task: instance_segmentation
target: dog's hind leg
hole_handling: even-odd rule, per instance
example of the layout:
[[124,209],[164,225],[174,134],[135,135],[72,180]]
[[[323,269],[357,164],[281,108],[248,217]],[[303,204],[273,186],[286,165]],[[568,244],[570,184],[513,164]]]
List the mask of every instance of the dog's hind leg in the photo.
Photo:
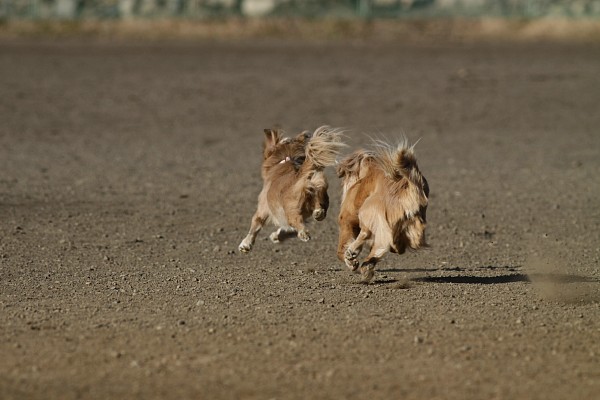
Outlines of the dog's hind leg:
[[244,253],[249,252],[252,248],[258,233],[261,229],[267,219],[267,215],[258,211],[253,216],[250,229],[247,235],[243,240],[238,247],[240,251]]
[[357,259],[350,260],[345,257],[345,252],[348,247],[355,239],[358,235],[360,231],[358,220],[349,216],[344,213],[341,213],[338,219],[339,231],[337,254],[339,260],[345,262],[347,266],[350,270],[354,271],[359,267],[359,263]]
[[372,234],[368,229],[363,228],[358,235],[355,240],[348,245],[344,253],[344,260],[347,266],[354,271],[358,268],[358,257],[366,241],[371,238]]
[[280,228],[273,232],[269,235],[269,239],[274,243],[278,243],[280,242],[280,238],[279,238],[281,231],[282,233],[282,228]]
[[361,282],[367,284],[373,279],[375,267],[377,263],[389,250],[389,246],[375,243],[372,248],[369,254],[365,260],[361,265],[360,270],[362,277]]
[[270,234],[269,239],[274,243],[278,243],[282,240],[287,238],[296,233],[296,229],[289,227],[283,228],[285,227],[280,227],[280,228]]

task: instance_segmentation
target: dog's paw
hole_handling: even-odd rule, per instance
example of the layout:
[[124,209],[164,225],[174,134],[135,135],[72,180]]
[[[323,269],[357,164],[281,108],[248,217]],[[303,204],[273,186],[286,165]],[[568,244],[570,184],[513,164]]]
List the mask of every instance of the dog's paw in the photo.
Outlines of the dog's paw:
[[279,235],[279,231],[275,231],[270,234],[269,239],[270,239],[272,243],[280,243]]
[[353,251],[348,248],[344,254],[344,263],[345,261],[347,267],[352,271],[356,271],[358,268],[359,263],[358,262],[358,253],[357,251]]
[[347,266],[350,270],[355,271],[358,269],[359,265],[358,256],[359,256],[359,252],[355,250],[354,251],[349,248],[347,248],[344,255],[344,260]]
[[350,247],[348,247],[345,252],[345,258],[351,260],[357,259],[359,255],[359,252],[356,250],[354,250]]
[[306,230],[302,230],[298,232],[297,236],[301,241],[306,242],[310,240],[311,239],[309,234]]
[[345,258],[344,260],[346,265],[351,271],[356,272],[359,266],[359,263],[357,259],[351,259]]
[[375,273],[374,270],[374,265],[372,264],[362,264],[364,265],[360,267],[360,271],[362,276],[361,283],[366,284],[367,284],[371,282],[373,278]]
[[238,248],[240,252],[245,253],[247,253],[251,251],[252,247],[252,243],[247,242],[246,240],[243,240],[240,244]]
[[314,219],[317,221],[321,221],[325,219],[327,213],[325,209],[319,208],[320,209],[315,209],[312,214]]

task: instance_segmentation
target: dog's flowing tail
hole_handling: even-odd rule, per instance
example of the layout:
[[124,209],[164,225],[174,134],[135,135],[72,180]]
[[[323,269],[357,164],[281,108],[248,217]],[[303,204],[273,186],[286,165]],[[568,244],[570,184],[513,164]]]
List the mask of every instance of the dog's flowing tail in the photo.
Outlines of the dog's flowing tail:
[[306,158],[304,165],[310,170],[315,169],[319,170],[335,164],[338,154],[345,145],[342,141],[342,130],[339,128],[332,128],[328,126],[322,126],[317,128],[309,140],[305,150]]
[[416,157],[414,153],[414,146],[409,146],[407,140],[403,139],[398,145],[394,146],[388,144],[381,141],[375,141],[375,145],[377,157],[380,162],[381,167],[387,177],[395,181],[405,178],[414,185],[419,188],[424,188],[426,185],[423,177],[418,167]]
[[[401,218],[390,222],[394,224],[394,241],[397,252],[402,253],[407,248],[416,249],[427,246],[424,233],[426,222],[426,211],[428,203],[429,190],[428,183],[419,170],[414,152],[414,146],[409,146],[407,140],[403,139],[398,145],[392,146],[380,141],[375,142],[377,159],[385,175],[392,181],[388,188],[396,192],[394,197],[399,199],[399,205],[403,212]],[[402,196],[397,195],[402,192]]]

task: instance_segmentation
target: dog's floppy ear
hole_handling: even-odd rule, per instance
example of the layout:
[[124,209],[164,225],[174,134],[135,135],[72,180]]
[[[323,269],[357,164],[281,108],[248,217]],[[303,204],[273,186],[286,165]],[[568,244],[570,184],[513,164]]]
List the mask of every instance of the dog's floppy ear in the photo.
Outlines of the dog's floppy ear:
[[358,175],[360,169],[360,165],[362,160],[367,154],[363,151],[359,150],[349,155],[339,162],[336,168],[336,171],[339,178],[342,178],[348,175]]
[[264,129],[265,137],[265,148],[270,149],[268,148],[273,148],[279,143],[280,139],[280,134],[279,130],[275,129]]
[[311,138],[312,135],[310,131],[306,131],[306,130],[300,133],[296,136],[296,140],[302,143],[304,143]]

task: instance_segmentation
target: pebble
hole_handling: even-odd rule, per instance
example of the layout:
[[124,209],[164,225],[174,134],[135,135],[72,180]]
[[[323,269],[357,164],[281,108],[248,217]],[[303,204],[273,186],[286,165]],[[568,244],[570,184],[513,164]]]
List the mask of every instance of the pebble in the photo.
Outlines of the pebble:
[[110,352],[111,357],[116,358],[120,358],[122,355],[122,353],[118,351],[114,351],[114,350]]

